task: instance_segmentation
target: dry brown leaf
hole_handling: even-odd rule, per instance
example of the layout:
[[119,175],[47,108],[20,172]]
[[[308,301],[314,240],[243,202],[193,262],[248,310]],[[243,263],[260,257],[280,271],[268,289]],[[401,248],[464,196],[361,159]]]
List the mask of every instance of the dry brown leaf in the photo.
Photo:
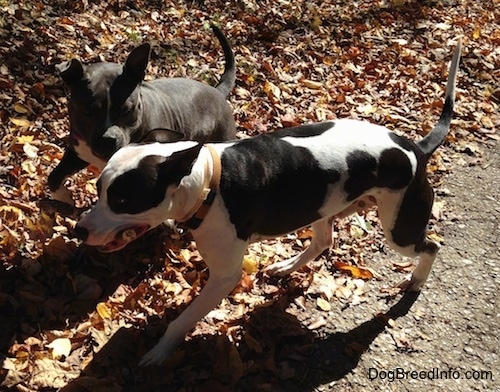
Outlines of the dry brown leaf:
[[[138,327],[164,316],[166,324],[175,318],[196,295],[209,276],[195,248],[187,242],[153,239],[155,246],[136,247],[122,253],[97,257],[83,247],[78,252],[72,238],[76,215],[70,220],[62,219],[66,213],[41,211],[38,202],[49,195],[45,179],[63,155],[69,128],[66,96],[60,76],[53,73],[53,65],[77,56],[84,62],[124,60],[132,47],[147,39],[154,47],[146,76],[149,80],[165,76],[187,76],[213,84],[220,78],[221,50],[212,33],[201,25],[215,16],[236,51],[237,85],[229,97],[241,138],[309,122],[348,117],[363,117],[372,122],[383,124],[416,141],[433,126],[441,107],[449,48],[459,35],[465,39],[464,68],[458,73],[457,112],[444,148],[437,150],[428,169],[432,185],[437,188],[454,161],[473,156],[475,164],[488,165],[483,145],[500,139],[496,80],[498,35],[491,8],[471,2],[453,7],[394,0],[377,11],[378,23],[360,23],[359,15],[373,12],[373,4],[361,0],[353,13],[352,3],[322,2],[318,8],[299,2],[268,2],[244,1],[241,7],[224,7],[216,2],[164,2],[161,9],[144,7],[144,3],[75,1],[61,14],[59,5],[46,2],[10,2],[2,16],[1,52],[6,61],[0,65],[0,123],[5,125],[0,144],[0,257],[8,276],[20,266],[22,273],[0,293],[1,303],[15,308],[18,330],[6,329],[13,339],[24,343],[9,346],[13,358],[5,358],[0,389],[49,390],[77,387],[87,390],[123,391],[128,376],[116,378],[115,361],[98,361],[100,375],[80,375],[81,369],[93,362],[95,352],[108,344],[122,363],[135,365],[138,356],[132,338],[128,355],[114,350],[113,333],[128,323]],[[305,295],[323,304],[337,297],[348,307],[363,301],[369,286],[349,274],[328,278],[316,261],[276,285],[267,286],[256,271],[258,262],[264,265],[296,255],[306,247],[313,235],[309,231],[252,246],[251,263],[245,264],[242,280],[230,299],[219,308],[232,316],[231,326],[216,317],[210,333],[189,341],[189,350],[178,351],[170,369],[136,380],[138,389],[148,390],[156,386],[140,384],[144,379],[172,389],[231,391],[242,376],[247,384],[272,388],[291,376],[290,385],[301,381],[301,361],[289,361],[302,347],[294,343],[292,350],[276,352],[274,330],[263,328],[244,337],[254,326],[252,313],[277,304],[284,306],[293,297],[301,316],[311,321]],[[380,249],[382,235],[365,233],[342,222],[330,253],[341,261],[356,262],[362,253]],[[95,203],[95,179],[99,171],[89,168],[67,180],[79,208]],[[209,371],[211,363],[199,359],[200,348],[213,347],[215,336],[227,331],[228,344],[222,344],[213,359],[225,361],[219,374]],[[46,344],[57,339],[71,339],[73,349],[64,363],[51,359]],[[108,293],[110,279],[119,289],[87,316],[88,307],[78,297],[95,298],[101,284]],[[69,318],[73,321],[59,336],[44,327],[55,322]],[[368,347],[356,341],[345,348],[355,361]],[[325,312],[309,326],[315,329],[330,322]],[[394,336],[400,349],[412,348],[405,336]],[[98,275],[95,282],[82,277],[82,267]],[[148,333],[138,328],[130,336],[152,338]],[[421,31],[423,46],[414,40],[414,29]],[[439,219],[443,207],[436,203],[432,215]],[[411,12],[416,8],[424,15],[415,22]],[[412,263],[395,269],[410,273]],[[164,326],[149,325],[155,335]],[[386,34],[398,25],[398,36]],[[346,240],[349,234],[357,239],[356,245]],[[325,20],[342,21],[342,32],[337,24]],[[292,297],[276,295],[290,291]],[[153,271],[159,264],[162,272]]]
[[245,272],[249,275],[256,273],[258,270],[259,265],[258,261],[254,258],[249,256],[245,256],[242,263],[242,267]]
[[313,330],[318,329],[328,324],[325,318],[321,317],[320,317],[318,318],[307,326],[308,329]]
[[318,308],[324,311],[329,311],[331,310],[331,306],[329,302],[324,299],[320,297],[318,297],[316,303]]
[[427,233],[427,235],[431,240],[435,242],[442,243],[444,242],[444,238],[438,234],[434,232],[431,232]]
[[323,83],[307,79],[302,79],[301,82],[304,86],[308,87],[308,88],[317,90],[322,88],[323,87]]
[[267,80],[264,84],[263,89],[266,94],[271,102],[276,103],[280,102],[282,93],[279,87],[273,83],[268,81]]
[[345,286],[339,286],[337,290],[335,291],[335,295],[340,299],[349,299],[353,293],[351,289]]
[[334,267],[342,271],[342,272],[346,272],[350,274],[352,277],[362,279],[368,280],[373,278],[373,276],[372,272],[365,268],[358,267],[350,265],[346,263],[340,262],[334,262]]
[[33,123],[27,119],[25,118],[11,118],[10,121],[15,125],[18,127],[28,128],[29,127],[33,125]]
[[113,313],[112,309],[107,302],[101,302],[97,304],[96,307],[97,312],[102,319],[112,319]]
[[29,110],[25,105],[19,103],[15,103],[13,108],[14,110],[15,111],[20,114],[26,114],[30,111]]

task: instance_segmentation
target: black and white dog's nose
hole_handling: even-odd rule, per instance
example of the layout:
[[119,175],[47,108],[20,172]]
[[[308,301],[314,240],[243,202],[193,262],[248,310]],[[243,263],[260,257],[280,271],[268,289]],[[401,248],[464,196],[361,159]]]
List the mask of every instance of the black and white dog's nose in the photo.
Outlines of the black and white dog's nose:
[[88,229],[82,226],[77,224],[74,229],[76,237],[81,240],[85,241],[88,237],[89,233]]

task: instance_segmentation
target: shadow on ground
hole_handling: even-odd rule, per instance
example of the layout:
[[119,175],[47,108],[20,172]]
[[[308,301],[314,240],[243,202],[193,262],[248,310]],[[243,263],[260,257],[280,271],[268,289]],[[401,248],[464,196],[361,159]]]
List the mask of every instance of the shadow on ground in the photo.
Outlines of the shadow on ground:
[[308,330],[293,316],[289,314],[278,304],[256,309],[242,322],[243,330],[241,341],[231,342],[227,336],[215,335],[196,336],[184,343],[163,366],[144,368],[137,367],[138,359],[154,344],[164,331],[165,322],[161,321],[151,324],[143,331],[122,328],[112,338],[82,373],[80,377],[61,390],[65,392],[82,391],[97,389],[109,391],[115,390],[138,391],[228,391],[313,391],[319,385],[338,380],[355,368],[363,354],[379,334],[384,331],[390,320],[394,320],[406,314],[419,296],[415,293],[407,293],[385,313],[379,315],[347,332],[338,332],[322,338],[315,338],[314,333]]

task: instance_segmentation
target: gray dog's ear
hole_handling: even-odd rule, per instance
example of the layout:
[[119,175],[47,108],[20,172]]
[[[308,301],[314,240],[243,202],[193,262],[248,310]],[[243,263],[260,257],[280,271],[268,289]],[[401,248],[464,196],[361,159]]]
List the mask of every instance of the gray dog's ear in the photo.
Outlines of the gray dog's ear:
[[193,147],[183,150],[174,153],[159,165],[159,172],[160,178],[166,179],[170,183],[179,184],[182,178],[190,174],[194,163],[198,156],[203,144],[199,143]]
[[144,78],[146,73],[146,69],[148,64],[151,50],[151,46],[149,43],[145,43],[132,50],[128,57],[124,66],[123,74],[128,76],[132,78],[136,83],[140,83]]
[[55,67],[59,72],[63,80],[67,85],[71,85],[77,81],[82,79],[84,74],[84,69],[82,64],[76,59],[72,59],[72,60],[58,64]]

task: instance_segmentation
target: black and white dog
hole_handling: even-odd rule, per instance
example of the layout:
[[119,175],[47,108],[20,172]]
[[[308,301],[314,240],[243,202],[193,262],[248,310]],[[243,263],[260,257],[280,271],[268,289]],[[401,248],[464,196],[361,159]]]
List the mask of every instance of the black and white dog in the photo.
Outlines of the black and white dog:
[[311,224],[315,234],[310,245],[303,253],[267,267],[265,271],[270,275],[283,276],[296,270],[318,256],[332,244],[332,219],[376,204],[388,244],[404,256],[419,257],[419,262],[411,277],[398,285],[403,290],[419,290],[427,279],[438,250],[438,244],[426,239],[426,229],[433,202],[433,192],[426,177],[426,162],[447,136],[453,112],[456,78],[461,48],[460,42],[452,58],[444,108],[436,126],[426,137],[416,143],[390,132],[387,128],[365,122],[347,119],[301,126],[238,141],[202,145],[188,140],[164,145],[159,143],[129,146],[120,150],[111,158],[98,180],[99,200],[93,209],[79,221],[75,229],[78,236],[88,244],[109,252],[120,249],[131,241],[167,219],[174,219],[190,227],[199,250],[210,271],[210,277],[200,294],[178,318],[172,322],[158,344],[142,358],[141,365],[159,364],[172,352],[189,330],[233,289],[241,277],[241,265],[246,248],[251,241],[279,236]]
[[106,62],[84,65],[75,59],[57,66],[65,83],[69,87],[71,96],[69,102],[70,131],[69,144],[61,161],[48,177],[48,184],[54,198],[72,204],[72,200],[67,190],[63,185],[65,179],[90,164],[102,169],[111,155],[119,149],[130,143],[145,141],[168,142],[182,140],[195,140],[201,142],[235,140],[235,126],[232,110],[226,99],[235,82],[235,68],[234,55],[229,43],[224,35],[216,26],[212,27],[221,44],[225,57],[225,69],[218,85],[213,87],[197,81],[183,78],[165,78],[143,83],[149,59],[151,48],[149,43],[144,43],[133,50],[129,55],[124,65],[110,62]]

